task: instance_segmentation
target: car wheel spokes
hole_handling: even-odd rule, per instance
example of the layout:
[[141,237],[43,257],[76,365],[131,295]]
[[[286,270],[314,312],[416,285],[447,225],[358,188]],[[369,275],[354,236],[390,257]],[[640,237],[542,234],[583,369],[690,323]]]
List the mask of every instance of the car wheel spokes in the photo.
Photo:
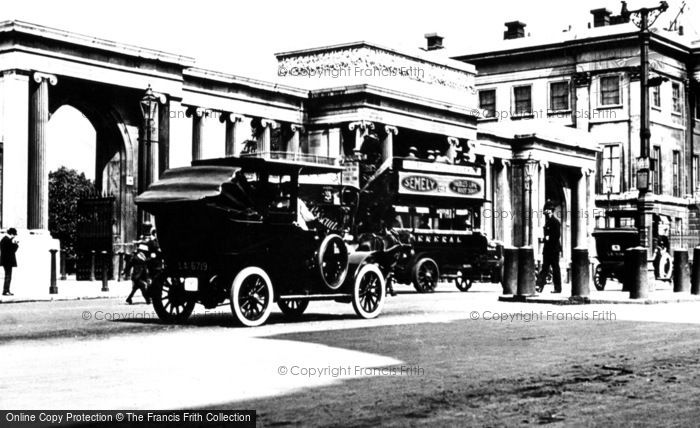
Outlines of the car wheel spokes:
[[262,278],[255,276],[250,276],[241,287],[242,289],[239,296],[239,304],[242,312],[245,317],[253,322],[262,316],[264,310],[268,303],[269,297],[266,289],[266,285]]
[[363,279],[360,288],[359,295],[362,308],[367,311],[370,312],[375,308],[378,301],[377,290],[378,290],[377,283],[377,278],[373,275],[367,275],[367,277]]

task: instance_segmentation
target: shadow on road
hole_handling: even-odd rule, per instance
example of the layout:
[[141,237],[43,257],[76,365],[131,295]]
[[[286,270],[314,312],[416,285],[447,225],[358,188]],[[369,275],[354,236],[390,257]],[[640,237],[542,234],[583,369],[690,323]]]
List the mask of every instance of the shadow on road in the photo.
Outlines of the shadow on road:
[[[241,326],[235,319],[231,313],[225,313],[217,311],[216,313],[205,313],[192,315],[188,320],[177,325],[181,326],[202,327],[219,327],[242,328],[250,328]],[[317,321],[347,320],[358,318],[353,314],[330,314],[312,313],[304,314],[301,318],[295,319],[288,318],[280,313],[272,313],[265,325],[305,323]],[[116,323],[121,323],[151,325],[160,325],[167,324],[157,318],[127,318],[110,321]]]

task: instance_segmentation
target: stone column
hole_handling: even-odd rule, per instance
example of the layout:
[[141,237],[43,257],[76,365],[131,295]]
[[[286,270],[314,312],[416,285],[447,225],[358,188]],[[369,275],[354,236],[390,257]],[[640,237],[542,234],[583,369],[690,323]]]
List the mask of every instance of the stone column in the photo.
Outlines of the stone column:
[[[532,185],[536,186],[533,190],[533,203],[532,210],[534,214],[532,224],[533,247],[535,248],[535,255],[537,259],[542,259],[543,239],[543,230],[545,219],[543,212],[543,208],[546,201],[546,173],[549,163],[545,161],[540,161],[537,174]],[[562,231],[562,242],[563,244],[565,232],[564,228],[566,223],[565,218],[566,213],[561,213]],[[566,208],[570,210],[571,207]]]
[[365,135],[374,129],[374,123],[367,121],[357,121],[349,123],[349,130],[355,131],[355,142],[354,151],[359,151],[363,143]]
[[512,226],[514,215],[512,208],[511,179],[510,181],[508,171],[511,165],[510,160],[502,159],[500,167],[497,171],[497,186],[494,198],[496,206],[493,213],[496,228],[500,230],[500,234],[499,238],[503,241],[504,245],[513,245]]
[[[54,85],[58,82],[56,76],[44,73],[34,72],[31,79],[37,84],[30,88],[29,109],[29,139],[28,162],[28,218],[27,225],[28,229],[48,229],[48,172],[46,168],[46,144],[47,128],[49,117],[49,85]],[[20,105],[14,108],[21,108]]]
[[290,127],[291,131],[291,135],[287,143],[287,148],[286,150],[290,155],[292,159],[296,159],[300,151],[300,145],[301,135],[304,131],[304,126],[297,124],[291,124]]
[[231,113],[222,113],[219,117],[220,122],[225,123],[225,157],[235,156],[238,151],[236,145],[236,136],[237,124],[243,120],[242,116]]
[[393,137],[398,134],[398,128],[394,126],[386,125],[384,127],[386,135],[382,143],[382,162],[393,157],[393,146],[394,144]]
[[20,229],[26,228],[28,223],[27,214],[28,201],[27,197],[28,187],[25,183],[28,177],[29,106],[30,82],[32,77],[18,70],[10,70],[0,73],[0,132],[3,154],[0,197],[2,212],[2,228],[14,227]]
[[203,151],[202,152],[204,120],[202,119],[207,115],[204,109],[197,107],[191,107],[187,109],[186,115],[192,118],[192,152],[191,157],[192,161],[201,159]]
[[342,159],[341,154],[343,150],[343,145],[342,141],[341,128],[337,127],[333,127],[328,129],[328,157],[335,159],[335,164],[339,165]]
[[168,98],[165,94],[161,94],[159,99],[160,103],[158,113],[158,122],[157,126],[158,132],[158,166],[156,178],[157,180],[163,172],[169,168],[170,138],[171,133],[170,130],[170,108],[171,104]]
[[588,211],[588,178],[591,172],[589,168],[580,168],[581,175],[577,178],[576,193],[576,232],[575,234],[576,238],[575,247],[588,248],[587,235],[588,237],[588,216],[586,215]]
[[143,140],[145,145],[144,150],[145,157],[144,186],[144,190],[152,183],[159,179],[160,165],[160,159],[161,159],[159,143],[160,138],[159,131],[159,118],[160,104],[165,104],[165,97],[157,95],[159,100],[156,105],[156,109],[152,118],[144,118]]
[[493,212],[494,210],[494,204],[492,166],[494,158],[490,156],[484,156],[485,166],[485,186],[484,190],[485,194],[485,200],[481,210],[481,221],[482,225],[481,228],[485,235],[491,238],[493,238],[495,234],[495,228]]
[[269,158],[269,153],[271,150],[271,132],[272,128],[276,128],[280,125],[278,123],[272,120],[268,119],[260,119],[260,129],[257,135],[257,153]]

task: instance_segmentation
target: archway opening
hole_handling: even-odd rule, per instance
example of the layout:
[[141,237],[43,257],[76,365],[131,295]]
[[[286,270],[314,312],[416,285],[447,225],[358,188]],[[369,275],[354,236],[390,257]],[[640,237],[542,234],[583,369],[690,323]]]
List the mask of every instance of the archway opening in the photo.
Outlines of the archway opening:
[[96,130],[90,120],[82,113],[72,106],[64,105],[52,114],[48,124],[47,147],[46,159],[48,171],[55,171],[62,167],[75,170],[84,174],[86,178],[94,182],[96,175],[95,167],[96,151]]

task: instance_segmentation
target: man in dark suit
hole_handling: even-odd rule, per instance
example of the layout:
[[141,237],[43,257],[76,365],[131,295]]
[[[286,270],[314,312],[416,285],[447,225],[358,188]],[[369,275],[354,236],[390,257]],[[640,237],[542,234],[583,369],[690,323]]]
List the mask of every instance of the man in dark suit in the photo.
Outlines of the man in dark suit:
[[2,265],[5,275],[3,293],[4,296],[10,296],[14,295],[10,291],[10,287],[12,276],[12,269],[17,266],[16,256],[16,252],[18,248],[17,232],[15,228],[8,228],[7,235],[0,240],[0,265]]
[[562,249],[561,244],[561,224],[553,212],[555,207],[549,200],[545,205],[543,211],[546,219],[544,227],[543,248],[543,261],[542,266],[538,280],[537,291],[541,293],[546,283],[547,275],[551,267],[553,277],[554,293],[561,293],[561,275],[559,261],[560,254]]

